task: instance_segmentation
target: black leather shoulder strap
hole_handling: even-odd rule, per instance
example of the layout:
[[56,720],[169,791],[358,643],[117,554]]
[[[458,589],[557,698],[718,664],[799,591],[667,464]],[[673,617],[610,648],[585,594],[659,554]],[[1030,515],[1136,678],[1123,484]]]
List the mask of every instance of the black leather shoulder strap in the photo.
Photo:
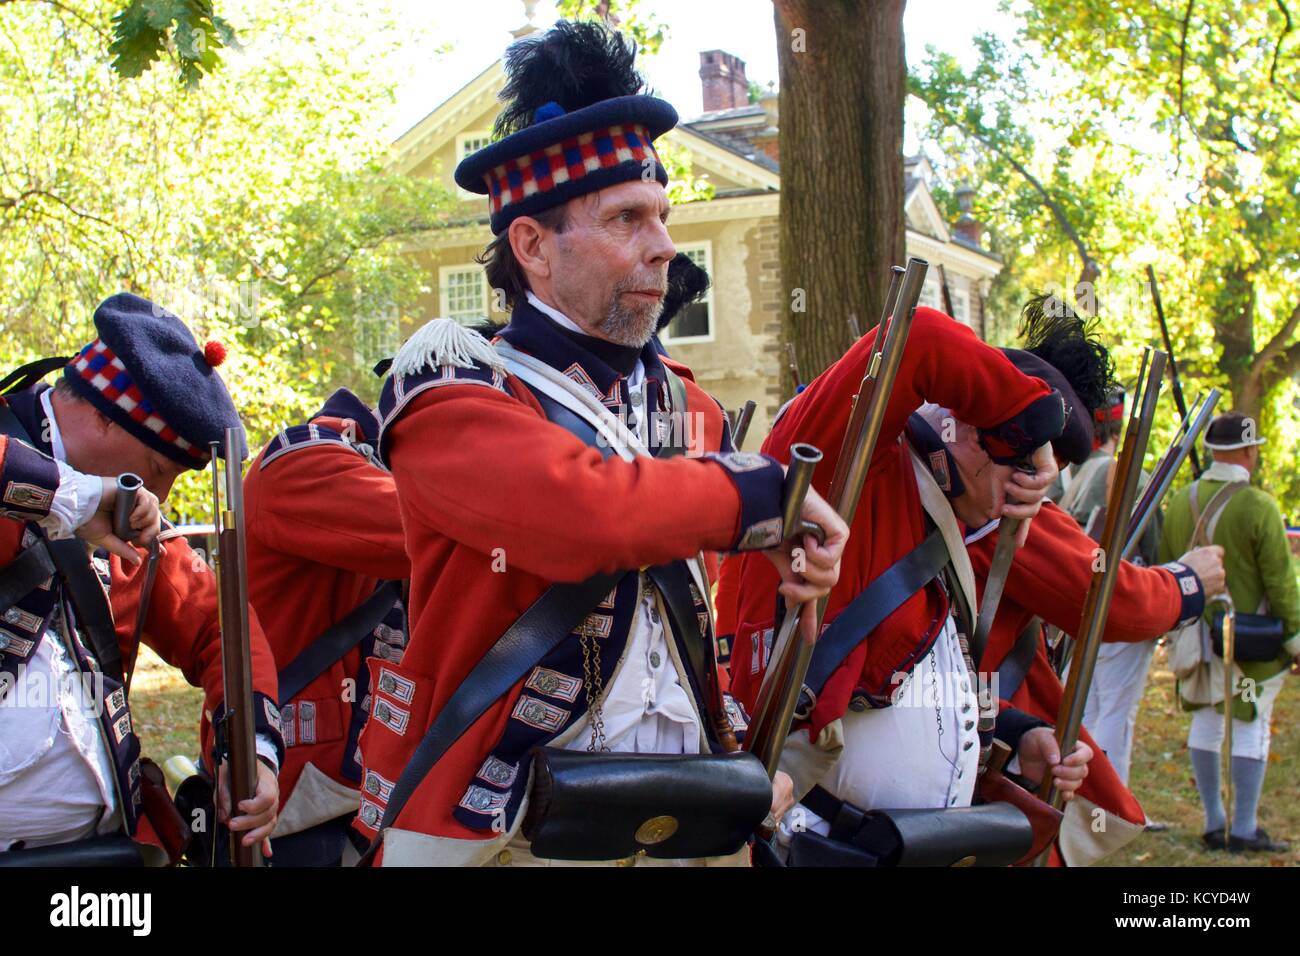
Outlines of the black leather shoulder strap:
[[917,547],[893,564],[843,609],[817,641],[804,685],[818,696],[834,672],[862,641],[891,614],[938,575],[950,559],[942,534],[936,528]]
[[401,596],[401,584],[397,581],[387,581],[380,585],[372,595],[319,635],[278,673],[279,694],[281,706],[288,703],[373,631]]
[[1035,616],[1018,636],[1011,649],[1001,663],[997,675],[997,693],[1000,698],[1008,700],[1019,690],[1026,678],[1036,654],[1038,642],[1041,638],[1042,620]]
[[32,386],[52,372],[62,368],[68,364],[72,359],[66,356],[40,359],[26,364],[13,371],[0,380],[0,394],[22,391]]
[[56,569],[50,556],[43,543],[39,541],[24,550],[12,561],[0,571],[0,615],[4,614],[11,606],[26,596],[54,575]]

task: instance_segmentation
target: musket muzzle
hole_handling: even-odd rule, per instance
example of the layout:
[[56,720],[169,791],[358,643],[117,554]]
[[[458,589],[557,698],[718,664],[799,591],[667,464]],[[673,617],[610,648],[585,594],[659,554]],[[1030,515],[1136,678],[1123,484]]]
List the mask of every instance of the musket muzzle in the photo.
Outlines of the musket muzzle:
[[142,479],[134,473],[124,473],[117,478],[117,491],[114,502],[113,531],[114,535],[124,541],[129,541],[138,534],[130,525],[130,516],[135,506],[138,491],[143,485]]

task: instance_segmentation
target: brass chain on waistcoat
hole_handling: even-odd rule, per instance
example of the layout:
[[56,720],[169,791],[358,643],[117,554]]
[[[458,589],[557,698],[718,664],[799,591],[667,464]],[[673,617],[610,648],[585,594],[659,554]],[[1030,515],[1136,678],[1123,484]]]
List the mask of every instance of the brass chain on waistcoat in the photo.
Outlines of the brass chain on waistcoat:
[[606,743],[603,716],[599,701],[603,693],[603,679],[601,673],[601,653],[598,637],[592,629],[588,618],[583,621],[580,630],[580,646],[583,654],[584,688],[591,729],[591,739],[587,748],[588,752],[610,752]]

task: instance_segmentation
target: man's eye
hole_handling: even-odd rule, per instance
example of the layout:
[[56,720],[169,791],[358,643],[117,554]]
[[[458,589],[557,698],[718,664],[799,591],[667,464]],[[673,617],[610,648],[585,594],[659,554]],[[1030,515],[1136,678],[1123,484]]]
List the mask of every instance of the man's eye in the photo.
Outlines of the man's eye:
[[619,217],[622,222],[629,223],[632,221],[634,213],[630,210],[623,210]]

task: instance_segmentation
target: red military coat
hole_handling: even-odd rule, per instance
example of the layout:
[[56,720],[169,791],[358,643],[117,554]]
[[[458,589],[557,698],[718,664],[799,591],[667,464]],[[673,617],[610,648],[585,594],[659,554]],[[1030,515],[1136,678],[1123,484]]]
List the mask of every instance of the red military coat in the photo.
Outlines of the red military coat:
[[[952,409],[957,418],[981,429],[992,455],[1010,460],[1037,447],[1059,432],[1064,418],[1061,398],[1038,379],[1025,376],[998,350],[982,342],[969,328],[932,309],[918,307],[843,558],[840,581],[829,597],[827,624],[872,581],[924,539],[925,519],[909,454],[899,440],[909,415],[927,401]],[[822,728],[843,715],[853,694],[862,693],[884,705],[895,685],[893,674],[907,671],[929,651],[948,613],[947,599],[936,583],[912,596],[855,649],[828,680],[812,712],[810,734],[815,738]],[[786,461],[792,442],[810,442],[825,453],[812,482],[822,495],[828,494],[851,409],[875,341],[875,329],[863,337],[792,402],[763,445],[764,451]],[[746,555],[739,562],[735,620],[720,620],[719,634],[735,633],[730,669],[732,694],[751,710],[767,663],[771,640],[762,638],[773,626],[777,577],[770,563]]]
[[[669,459],[602,457],[600,451],[546,420],[541,406],[521,380],[480,363],[471,368],[432,365],[417,373],[390,376],[381,399],[381,454],[393,472],[412,565],[409,612],[412,637],[400,667],[372,660],[372,681],[381,688],[362,739],[365,776],[359,830],[372,837],[389,793],[427,727],[496,639],[554,582],[579,582],[601,572],[669,563],[706,551],[728,551],[779,519],[781,469],[758,456],[746,454],[701,461],[695,454],[719,449],[724,425],[719,405],[687,377],[683,377],[688,416],[695,425],[694,453]],[[470,727],[420,785],[395,822],[397,828],[446,837],[490,839],[495,832],[466,822],[467,799],[490,783],[518,787],[527,774],[490,756],[501,740],[520,731],[516,705],[525,689],[521,680]],[[627,400],[625,380],[529,305],[520,303],[503,338],[591,389],[617,415]],[[640,353],[655,393],[668,401],[662,367],[674,367],[648,347]],[[548,709],[582,713],[580,690],[574,703],[550,699]]]
[[[393,476],[370,460],[366,452],[376,439],[378,421],[359,399],[342,389],[310,424],[280,433],[256,458],[245,482],[250,600],[264,624],[277,667],[281,670],[325,631],[369,597],[381,581],[406,579],[410,573]],[[284,711],[286,755],[280,776],[281,806],[287,801],[308,762],[338,783],[355,788],[360,780],[347,748],[358,705],[364,704],[369,675],[363,672],[360,643],[304,689]]]
[[[1096,542],[1081,530],[1075,520],[1051,502],[1045,502],[1039,514],[1033,519],[1026,544],[1016,551],[979,668],[981,672],[995,673],[1021,634],[1035,616],[1071,635],[1079,632],[1084,601],[1092,578]],[[1104,640],[1132,642],[1151,639],[1199,617],[1205,599],[1198,578],[1184,566],[1145,568],[1122,562],[1106,624]],[[1095,754],[1078,795],[1136,825],[1146,820],[1140,804],[1120,779],[1100,748],[1084,729],[1080,735]],[[1009,698],[1013,706],[1055,725],[1064,690],[1047,657],[1045,644],[1040,640],[1023,685]],[[998,535],[992,532],[967,546],[981,601]]]

